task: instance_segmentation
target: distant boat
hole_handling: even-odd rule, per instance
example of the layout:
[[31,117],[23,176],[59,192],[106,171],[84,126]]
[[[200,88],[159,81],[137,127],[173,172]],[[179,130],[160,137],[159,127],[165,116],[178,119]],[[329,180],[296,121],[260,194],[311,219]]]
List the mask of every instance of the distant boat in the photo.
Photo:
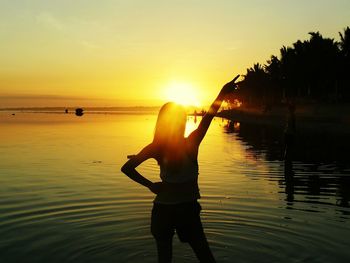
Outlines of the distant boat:
[[81,116],[85,113],[82,112],[85,111],[81,108],[77,108],[76,110],[75,108],[75,115],[77,116]]
[[65,113],[68,113],[68,109],[65,109]]

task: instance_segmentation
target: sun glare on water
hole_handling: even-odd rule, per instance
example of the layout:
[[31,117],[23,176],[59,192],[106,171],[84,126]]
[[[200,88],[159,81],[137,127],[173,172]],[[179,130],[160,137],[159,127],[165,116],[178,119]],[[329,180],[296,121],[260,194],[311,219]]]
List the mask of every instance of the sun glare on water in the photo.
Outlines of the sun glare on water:
[[198,98],[198,91],[196,90],[194,86],[188,83],[180,82],[176,82],[174,81],[165,87],[164,92],[164,96],[167,101],[171,101],[185,106],[200,106],[200,102]]

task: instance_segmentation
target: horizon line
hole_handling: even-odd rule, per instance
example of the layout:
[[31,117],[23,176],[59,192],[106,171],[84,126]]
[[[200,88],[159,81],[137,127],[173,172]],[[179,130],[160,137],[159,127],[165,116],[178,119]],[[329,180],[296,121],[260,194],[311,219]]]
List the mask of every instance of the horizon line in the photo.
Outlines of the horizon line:
[[[68,107],[62,106],[35,106],[5,107],[0,107],[0,111],[9,110],[27,110],[46,109],[51,110],[58,109],[62,110],[67,109],[71,109],[82,108],[86,110],[93,109],[111,109],[109,110],[116,109],[147,109],[151,110],[154,109],[158,109],[163,106],[161,105],[154,105],[150,106],[139,105],[135,106],[84,106],[66,106]],[[199,106],[191,105],[187,105],[184,107],[191,108],[204,108]]]

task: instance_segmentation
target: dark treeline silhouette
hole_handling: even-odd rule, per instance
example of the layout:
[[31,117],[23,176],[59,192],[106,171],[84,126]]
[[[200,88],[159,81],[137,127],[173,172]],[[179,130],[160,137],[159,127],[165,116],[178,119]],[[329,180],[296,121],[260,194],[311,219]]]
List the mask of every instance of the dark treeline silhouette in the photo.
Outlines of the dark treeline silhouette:
[[309,32],[310,39],[303,41],[298,40],[289,47],[284,46],[280,49],[280,53],[279,57],[274,55],[263,65],[259,63],[254,64],[253,67],[247,69],[246,75],[239,85],[239,89],[237,93],[232,95],[231,101],[238,98],[246,104],[255,106],[260,105],[270,106],[289,100],[297,100],[307,102],[325,102],[329,103],[344,102],[350,102],[350,28],[346,27],[343,32],[339,32],[340,40],[336,41],[333,39],[324,37],[318,32]]

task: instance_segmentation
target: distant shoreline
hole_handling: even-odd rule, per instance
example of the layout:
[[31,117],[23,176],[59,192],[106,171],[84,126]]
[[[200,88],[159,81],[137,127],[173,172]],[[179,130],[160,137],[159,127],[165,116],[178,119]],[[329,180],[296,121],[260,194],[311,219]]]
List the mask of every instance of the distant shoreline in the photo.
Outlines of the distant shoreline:
[[[331,133],[341,133],[350,134],[350,105],[345,104],[341,105],[301,105],[297,106],[296,115],[297,132],[310,131],[320,133],[324,132]],[[261,125],[275,126],[283,130],[286,123],[287,114],[287,110],[285,106],[275,106],[267,111],[263,111],[260,107],[242,107],[229,110],[223,110],[218,113],[217,117],[233,121]],[[88,107],[84,108],[84,113],[89,114],[119,114],[157,114],[160,107],[156,106],[149,107],[145,106],[138,106],[136,107]],[[73,107],[24,107],[22,108],[19,107],[15,108],[0,108],[0,112],[12,114],[21,113],[34,113],[57,114],[67,114],[64,110],[68,109],[68,114],[74,114],[76,109]],[[193,116],[197,115],[199,118],[202,114],[199,112],[194,115],[194,111],[190,111],[188,115]]]
[[[84,113],[97,114],[112,114],[133,113],[137,114],[146,113],[144,114],[151,113],[158,113],[161,107],[162,106],[115,106],[111,107],[12,107],[0,108],[0,112],[19,113],[19,112],[28,113],[64,113],[62,114],[70,113],[74,113],[77,108],[83,109]],[[192,116],[195,111],[199,112],[202,109],[194,106],[186,106],[188,114]]]
[[[160,108],[160,106],[130,106],[126,107],[81,107],[86,111],[158,111]],[[31,111],[39,112],[46,111],[56,111],[54,112],[60,111],[64,112],[67,108],[69,112],[70,111],[74,111],[78,106],[76,107],[12,107],[0,108],[0,111],[22,111],[26,112]]]
[[[324,132],[345,133],[350,134],[350,105],[304,105],[302,106],[298,106],[295,114],[296,120],[297,131],[301,132],[305,130],[312,131],[320,133]],[[265,112],[263,110],[256,108],[239,108],[231,110],[224,110],[219,112],[217,116],[233,121],[238,121],[238,122],[277,126],[283,129],[286,123],[287,115],[287,107],[277,106]]]

